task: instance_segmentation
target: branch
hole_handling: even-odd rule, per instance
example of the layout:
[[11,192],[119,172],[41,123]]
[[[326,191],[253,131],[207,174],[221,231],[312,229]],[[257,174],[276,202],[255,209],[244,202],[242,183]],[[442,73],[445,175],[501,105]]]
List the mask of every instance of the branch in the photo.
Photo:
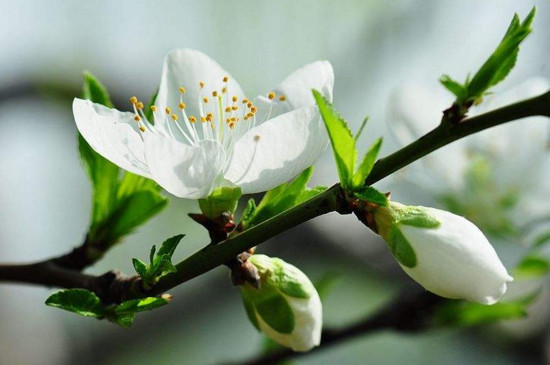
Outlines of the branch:
[[294,352],[290,349],[284,348],[262,355],[245,362],[239,363],[241,365],[266,365],[277,364],[285,360],[295,357],[306,355],[326,349],[331,346],[355,337],[370,334],[382,330],[393,330],[399,332],[409,333],[423,330],[430,327],[432,315],[440,303],[447,300],[423,290],[416,290],[413,292],[405,291],[394,300],[377,313],[347,327],[339,329],[324,329],[323,332],[320,346],[315,348],[311,351],[306,353]]

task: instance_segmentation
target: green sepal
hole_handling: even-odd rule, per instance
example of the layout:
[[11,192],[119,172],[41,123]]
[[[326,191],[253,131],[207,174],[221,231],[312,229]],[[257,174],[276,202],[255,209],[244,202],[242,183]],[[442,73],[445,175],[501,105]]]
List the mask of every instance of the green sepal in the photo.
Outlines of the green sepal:
[[294,298],[307,299],[311,297],[312,291],[316,289],[311,285],[304,284],[304,280],[300,281],[299,279],[303,274],[296,272],[283,261],[277,258],[272,258],[271,262],[273,263],[272,274],[268,276],[268,282],[285,295]]
[[391,229],[389,238],[388,243],[390,249],[392,253],[399,263],[406,267],[410,268],[414,268],[417,264],[417,259],[416,254],[411,244],[403,234],[399,228],[399,224],[394,224]]
[[263,321],[276,331],[285,334],[290,334],[294,330],[295,324],[295,320],[294,315],[290,306],[286,299],[281,294],[266,297],[259,301],[256,301],[255,306],[256,311]]
[[408,206],[404,209],[399,211],[398,222],[402,224],[422,228],[436,228],[440,226],[441,222],[434,216],[428,212],[425,208],[421,207],[412,206]]
[[382,206],[387,206],[389,202],[387,196],[373,187],[371,186],[364,186],[358,190],[353,193],[355,197],[363,201],[376,204]]
[[319,108],[320,113],[323,119],[329,135],[338,172],[342,188],[346,191],[352,190],[355,165],[357,158],[357,152],[355,146],[355,140],[351,131],[345,119],[341,117],[331,103],[325,99],[323,95],[314,89],[313,94]]
[[45,303],[46,305],[62,309],[73,312],[82,316],[98,318],[102,318],[104,315],[104,309],[100,298],[93,292],[83,289],[63,289],[54,293],[48,297]]
[[217,218],[226,213],[234,214],[239,200],[242,195],[240,187],[236,186],[223,186],[215,189],[207,198],[199,200],[199,206],[204,215],[212,220]]

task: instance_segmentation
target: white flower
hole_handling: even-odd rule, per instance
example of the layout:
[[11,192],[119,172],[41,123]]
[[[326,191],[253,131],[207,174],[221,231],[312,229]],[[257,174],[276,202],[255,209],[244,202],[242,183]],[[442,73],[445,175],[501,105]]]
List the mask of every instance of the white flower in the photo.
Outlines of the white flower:
[[143,104],[133,97],[134,113],[121,112],[81,99],[74,99],[73,110],[78,129],[94,150],[117,165],[131,172],[153,179],[167,191],[179,197],[195,199],[207,197],[217,186],[234,184],[241,187],[243,193],[254,193],[268,190],[290,179],[317,161],[328,145],[328,138],[312,96],[312,88],[321,91],[327,99],[332,99],[333,71],[329,61],[320,61],[309,64],[297,70],[266,96],[259,96],[253,100],[247,99],[240,86],[221,66],[204,54],[193,49],[172,50],[165,59],[159,91],[153,109],[153,121],[145,119]]
[[489,305],[497,302],[506,292],[508,282],[513,280],[501,262],[492,246],[480,230],[472,223],[464,218],[446,211],[423,207],[410,207],[393,202],[387,207],[380,207],[375,211],[374,216],[379,234],[387,241],[394,255],[405,272],[427,290],[444,297],[455,299],[465,299]]
[[257,289],[248,284],[241,286],[243,301],[248,316],[255,327],[276,342],[293,350],[302,352],[307,351],[320,344],[322,324],[322,305],[318,293],[311,282],[304,273],[295,267],[277,258],[273,258],[263,255],[252,255],[249,260],[258,269],[261,280],[261,288]]

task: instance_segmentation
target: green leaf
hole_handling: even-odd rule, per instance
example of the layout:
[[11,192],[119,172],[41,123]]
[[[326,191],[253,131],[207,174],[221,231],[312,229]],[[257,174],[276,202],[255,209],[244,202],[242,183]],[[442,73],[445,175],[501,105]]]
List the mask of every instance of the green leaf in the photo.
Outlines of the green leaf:
[[467,98],[467,94],[468,92],[466,87],[453,79],[447,75],[443,75],[440,79],[440,83],[452,93],[455,95],[458,100],[464,100]]
[[382,138],[378,138],[370,147],[364,156],[362,161],[353,177],[353,189],[360,189],[364,186],[365,180],[371,172],[374,165],[378,156],[382,143]]
[[223,186],[216,189],[205,199],[199,199],[199,205],[203,213],[210,219],[215,219],[226,213],[234,213],[237,207],[238,201],[242,195],[240,187],[236,186]]
[[310,199],[319,194],[327,190],[329,188],[326,186],[316,186],[309,189],[307,189],[301,192],[296,201],[296,204],[299,204]]
[[104,85],[93,75],[89,72],[85,71],[83,75],[84,79],[83,94],[84,99],[88,99],[95,103],[103,105],[110,108],[114,107],[112,103],[109,95]]
[[112,313],[119,315],[132,314],[145,311],[149,311],[165,305],[170,302],[169,296],[165,296],[161,297],[148,297],[140,299],[135,299],[123,302],[112,309]]
[[241,222],[246,222],[250,221],[253,216],[254,215],[257,208],[255,200],[251,197],[247,202],[247,204],[244,210],[241,218]]
[[425,208],[421,207],[408,206],[408,207],[400,212],[398,221],[402,224],[407,225],[413,226],[421,228],[434,228],[439,227],[441,223],[436,217],[431,214]]
[[117,195],[117,200],[121,200],[139,191],[146,190],[160,191],[160,186],[154,181],[138,175],[126,171],[123,176],[118,188]]
[[130,328],[132,325],[135,319],[135,314],[129,313],[131,314],[127,314],[116,317],[114,317],[112,321],[113,321],[120,326],[124,328]]
[[257,207],[250,201],[241,220],[245,229],[247,229],[269,219],[282,212],[318,194],[326,189],[325,187],[317,187],[311,190],[307,189],[307,184],[311,177],[313,172],[313,167],[309,167],[299,175],[291,183],[284,183],[266,193]]
[[134,268],[137,274],[143,278],[144,277],[147,275],[147,265],[142,261],[136,258],[133,258],[132,260]]
[[319,108],[320,113],[324,121],[330,138],[335,160],[339,175],[341,184],[344,190],[349,191],[352,187],[352,181],[355,168],[355,163],[357,159],[357,152],[355,148],[355,140],[345,120],[340,116],[331,103],[326,100],[318,91],[314,90],[313,94]]
[[166,255],[168,259],[171,259],[178,245],[185,235],[183,234],[179,234],[177,235],[172,237],[165,240],[161,245],[157,253],[156,257],[163,258],[164,258]]
[[388,242],[390,249],[392,253],[399,263],[409,268],[413,268],[417,265],[417,261],[416,254],[413,248],[410,243],[400,230],[398,224],[395,224],[391,229],[390,235],[390,239]]
[[447,301],[438,309],[434,316],[434,323],[447,326],[470,326],[479,325],[497,322],[502,320],[506,320],[522,318],[526,316],[528,306],[537,298],[538,294],[529,296],[513,302],[499,302],[490,306],[468,301],[459,300]]
[[355,197],[363,201],[376,204],[383,206],[388,206],[388,200],[387,196],[371,186],[366,186],[354,192]]
[[130,233],[162,210],[168,204],[168,200],[157,191],[151,190],[141,190],[130,195],[121,200],[107,218],[102,221],[97,227],[92,227],[90,235],[94,242],[105,242],[108,246],[115,243],[124,236]]
[[538,256],[527,256],[522,260],[514,270],[514,274],[513,275],[515,279],[531,279],[540,277],[545,275],[549,272],[550,268],[550,264],[546,258]]
[[62,309],[76,313],[80,315],[89,317],[102,318],[104,314],[104,310],[100,298],[94,293],[90,291],[82,289],[64,289],[56,292],[47,299],[45,303],[46,305]]
[[355,136],[354,137],[354,141],[357,142],[357,141],[360,137],[369,119],[369,116],[366,116],[363,120]]

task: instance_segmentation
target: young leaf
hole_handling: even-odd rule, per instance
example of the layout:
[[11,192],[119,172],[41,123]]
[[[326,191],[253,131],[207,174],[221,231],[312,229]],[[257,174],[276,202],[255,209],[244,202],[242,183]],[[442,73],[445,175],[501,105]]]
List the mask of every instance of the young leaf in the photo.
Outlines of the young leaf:
[[550,264],[546,258],[538,256],[527,256],[522,260],[514,270],[514,278],[520,280],[531,279],[540,277],[546,275],[550,270]]
[[144,277],[147,275],[147,265],[142,261],[136,258],[133,258],[132,260],[134,268],[136,272],[139,276]]
[[340,116],[331,103],[326,100],[318,91],[314,90],[313,93],[321,115],[325,123],[330,139],[342,187],[346,190],[351,190],[353,177],[357,156],[357,152],[355,148],[355,140],[345,120]]
[[164,257],[165,255],[170,259],[171,259],[178,245],[182,239],[186,235],[184,234],[179,234],[177,235],[172,237],[165,240],[161,245],[157,253],[157,257]]
[[104,310],[100,298],[94,293],[90,291],[82,289],[64,289],[56,292],[46,299],[46,305],[62,309],[76,313],[83,316],[101,318],[104,316]]
[[354,137],[354,141],[357,142],[357,141],[360,137],[369,119],[369,116],[366,116],[363,120],[355,136]]
[[382,138],[378,138],[370,147],[366,153],[353,178],[353,189],[359,189],[363,187],[365,180],[372,170],[378,156],[382,143]]
[[83,75],[84,79],[83,93],[83,97],[92,101],[92,102],[100,104],[110,108],[114,108],[106,88],[95,76],[90,73],[85,71]]
[[442,85],[446,88],[453,94],[456,96],[457,100],[465,100],[467,97],[467,92],[468,92],[465,86],[454,80],[449,76],[447,75],[443,75],[439,80]]
[[135,314],[144,311],[152,310],[165,305],[169,303],[171,299],[171,295],[164,295],[161,297],[150,297],[139,299],[135,299],[122,302],[121,304],[109,307],[106,311],[106,317],[111,321],[116,323],[122,327],[127,328],[131,327],[135,318]]
[[371,186],[366,186],[354,192],[355,197],[361,200],[383,206],[388,206],[388,200],[387,196]]

